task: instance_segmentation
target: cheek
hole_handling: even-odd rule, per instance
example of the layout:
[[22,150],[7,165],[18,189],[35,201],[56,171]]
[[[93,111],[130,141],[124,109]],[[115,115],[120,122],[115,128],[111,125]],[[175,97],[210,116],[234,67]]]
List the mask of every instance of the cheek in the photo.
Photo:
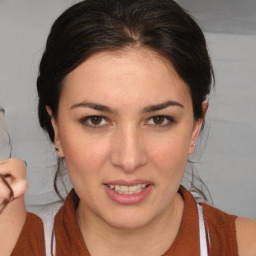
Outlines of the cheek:
[[170,172],[170,170],[177,171],[181,171],[183,172],[186,165],[188,154],[189,141],[189,136],[185,136],[182,140],[180,136],[171,136],[173,137],[165,138],[163,141],[159,140],[151,145],[150,153],[150,157],[154,163],[156,165],[162,170],[168,172]]
[[70,140],[63,140],[62,145],[66,163],[68,173],[71,183],[79,197],[83,199],[84,202],[90,202],[95,195],[94,191],[99,189],[99,183],[101,183],[102,172],[107,154],[108,149],[106,145],[108,143],[96,143],[87,139],[81,139],[81,136],[79,140],[74,139]]
[[77,173],[77,174],[90,175],[96,174],[104,163],[107,158],[108,152],[109,151],[108,144],[105,140],[100,141],[96,141],[88,137],[84,138],[78,135],[70,139],[68,138],[62,140],[61,142],[64,154],[68,169],[70,174]]

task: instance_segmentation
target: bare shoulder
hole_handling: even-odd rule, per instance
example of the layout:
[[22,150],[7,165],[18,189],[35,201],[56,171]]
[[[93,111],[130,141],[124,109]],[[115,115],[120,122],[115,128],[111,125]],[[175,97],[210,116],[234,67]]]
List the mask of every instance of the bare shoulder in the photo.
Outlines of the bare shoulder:
[[238,217],[236,220],[236,226],[237,240],[238,246],[239,256],[255,256],[256,254],[256,221],[251,219],[243,218]]

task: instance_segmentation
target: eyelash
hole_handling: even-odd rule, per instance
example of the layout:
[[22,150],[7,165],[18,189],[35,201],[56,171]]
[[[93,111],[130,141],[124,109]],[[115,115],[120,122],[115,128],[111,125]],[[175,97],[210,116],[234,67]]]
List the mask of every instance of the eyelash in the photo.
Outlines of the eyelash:
[[81,123],[86,126],[90,128],[102,128],[106,126],[106,124],[102,125],[97,125],[90,123],[92,124],[87,123],[89,122],[87,121],[93,118],[101,118],[107,122],[107,118],[103,116],[99,116],[95,115],[93,116],[89,116],[82,119],[81,118]]
[[[176,122],[174,118],[170,116],[162,115],[155,115],[157,116],[153,116],[147,119],[147,123],[150,119],[151,120],[154,118],[163,118],[165,119],[164,122],[169,122],[165,124],[148,124],[151,126],[156,126],[158,128],[163,128],[168,127],[175,123]],[[109,124],[97,125],[90,123],[92,124],[90,124],[87,122],[93,118],[103,118],[101,119],[106,121],[104,122],[108,122],[110,123],[106,117],[102,116],[93,115],[95,116],[90,116],[83,118],[82,118],[80,122],[84,125],[90,128],[102,128],[108,125]]]
[[163,128],[168,127],[175,123],[175,119],[173,117],[169,116],[161,115],[156,115],[158,116],[153,116],[146,120],[149,121],[147,120],[152,120],[154,118],[162,118],[166,119],[163,121],[168,123],[162,124],[149,124],[155,126],[158,128]]

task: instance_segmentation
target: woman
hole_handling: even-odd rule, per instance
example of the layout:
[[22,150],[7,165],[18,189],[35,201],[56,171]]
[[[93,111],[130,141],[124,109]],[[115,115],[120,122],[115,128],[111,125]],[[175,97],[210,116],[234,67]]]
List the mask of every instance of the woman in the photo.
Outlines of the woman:
[[[184,174],[188,156],[193,153],[208,107],[207,96],[210,92],[213,73],[204,37],[201,30],[192,18],[174,2],[170,0],[122,0],[87,0],[77,4],[65,11],[56,21],[51,30],[41,62],[37,84],[39,99],[39,120],[42,127],[48,134],[55,147],[57,156],[65,161],[70,179],[74,189],[68,196],[64,204],[55,217],[54,232],[52,244],[54,253],[58,255],[238,255],[256,255],[256,225],[254,221],[231,216],[205,204],[197,205],[191,194],[180,185]],[[2,246],[14,255],[45,255],[43,226],[39,218],[29,213],[24,221],[25,212],[19,223],[25,223],[22,230],[18,229],[15,239],[10,236],[11,244]],[[9,209],[16,200],[7,206],[3,213]],[[15,173],[20,168],[9,168]]]

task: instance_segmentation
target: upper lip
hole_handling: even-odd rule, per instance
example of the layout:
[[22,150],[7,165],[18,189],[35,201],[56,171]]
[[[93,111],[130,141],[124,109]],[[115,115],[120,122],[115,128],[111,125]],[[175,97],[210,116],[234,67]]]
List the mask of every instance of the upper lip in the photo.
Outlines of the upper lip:
[[116,180],[110,181],[103,183],[106,185],[118,185],[131,186],[141,184],[153,184],[153,183],[147,180],[138,179],[129,181],[128,180],[124,180],[120,179],[121,180]]

